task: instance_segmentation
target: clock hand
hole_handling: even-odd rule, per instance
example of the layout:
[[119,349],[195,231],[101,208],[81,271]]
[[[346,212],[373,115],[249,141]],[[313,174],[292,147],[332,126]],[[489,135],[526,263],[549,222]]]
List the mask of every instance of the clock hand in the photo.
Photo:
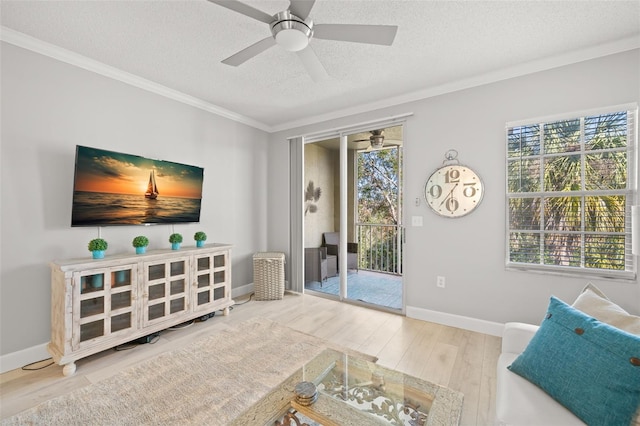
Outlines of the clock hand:
[[440,206],[442,206],[447,199],[452,197],[452,194],[454,190],[458,185],[458,183],[456,183],[450,191],[447,197],[446,196],[442,202],[441,202]]

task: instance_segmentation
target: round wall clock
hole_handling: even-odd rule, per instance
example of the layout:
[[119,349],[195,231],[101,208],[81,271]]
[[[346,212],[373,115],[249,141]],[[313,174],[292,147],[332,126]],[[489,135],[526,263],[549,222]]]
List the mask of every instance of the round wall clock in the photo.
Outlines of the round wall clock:
[[469,167],[457,163],[456,157],[457,151],[454,156],[451,150],[447,153],[446,157],[449,162],[455,160],[457,164],[446,164],[434,171],[425,184],[425,198],[429,206],[435,213],[444,217],[455,218],[461,217],[470,213],[477,208],[483,198],[484,188],[482,180],[476,172]]

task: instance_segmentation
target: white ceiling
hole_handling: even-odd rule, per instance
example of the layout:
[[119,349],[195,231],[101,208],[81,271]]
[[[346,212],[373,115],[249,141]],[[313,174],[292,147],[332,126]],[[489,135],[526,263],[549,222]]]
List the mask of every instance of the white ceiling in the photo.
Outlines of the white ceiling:
[[[343,23],[399,25],[395,43],[391,47],[313,39],[310,44],[331,77],[328,81],[313,82],[295,54],[276,46],[236,68],[219,62],[270,34],[268,25],[204,0],[140,1],[17,1],[1,0],[2,40],[60,57],[69,62],[86,60],[94,71],[106,63],[109,74],[130,82],[140,78],[154,83],[147,86],[164,87],[177,98],[184,95],[190,102],[269,131],[275,131],[415,99],[578,61],[640,47],[640,1],[434,1],[378,0],[350,1],[317,0],[310,14],[315,23]],[[245,2],[269,14],[274,14],[289,7],[289,0],[251,1]]]

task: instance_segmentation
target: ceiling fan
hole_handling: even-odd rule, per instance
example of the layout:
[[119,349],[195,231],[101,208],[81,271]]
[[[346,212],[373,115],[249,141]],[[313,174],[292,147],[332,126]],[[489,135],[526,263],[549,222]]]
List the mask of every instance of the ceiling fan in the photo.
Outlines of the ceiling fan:
[[402,142],[398,141],[385,140],[384,129],[377,130],[372,130],[368,133],[372,134],[366,139],[358,139],[353,141],[354,143],[359,144],[363,142],[367,142],[367,144],[363,146],[358,146],[358,150],[372,151],[375,150],[380,149],[386,146],[399,146]]
[[387,25],[329,24],[314,24],[309,15],[316,0],[290,0],[289,8],[272,16],[264,12],[237,0],[207,0],[209,1],[269,25],[271,30],[272,36],[261,40],[222,61],[222,63],[233,66],[238,66],[273,46],[278,45],[289,51],[296,52],[302,63],[314,81],[320,81],[328,78],[327,72],[313,50],[307,46],[313,37],[320,39],[354,42],[389,46],[393,43],[398,27]]

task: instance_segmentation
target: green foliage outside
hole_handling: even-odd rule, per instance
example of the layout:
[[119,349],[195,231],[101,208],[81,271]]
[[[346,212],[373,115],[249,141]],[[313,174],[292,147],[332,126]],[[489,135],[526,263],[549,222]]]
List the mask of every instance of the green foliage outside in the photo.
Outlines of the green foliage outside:
[[390,149],[385,149],[358,153],[357,162],[358,220],[360,224],[370,224],[371,226],[362,225],[358,236],[359,250],[359,268],[366,269],[396,273],[400,272],[397,253],[399,252],[397,232],[398,218],[398,205],[402,195],[399,191],[401,152],[395,147]]
[[508,130],[508,192],[512,195],[509,199],[510,262],[565,266],[596,269],[625,270],[625,216],[627,177],[627,112],[622,112],[538,125],[520,126]]

